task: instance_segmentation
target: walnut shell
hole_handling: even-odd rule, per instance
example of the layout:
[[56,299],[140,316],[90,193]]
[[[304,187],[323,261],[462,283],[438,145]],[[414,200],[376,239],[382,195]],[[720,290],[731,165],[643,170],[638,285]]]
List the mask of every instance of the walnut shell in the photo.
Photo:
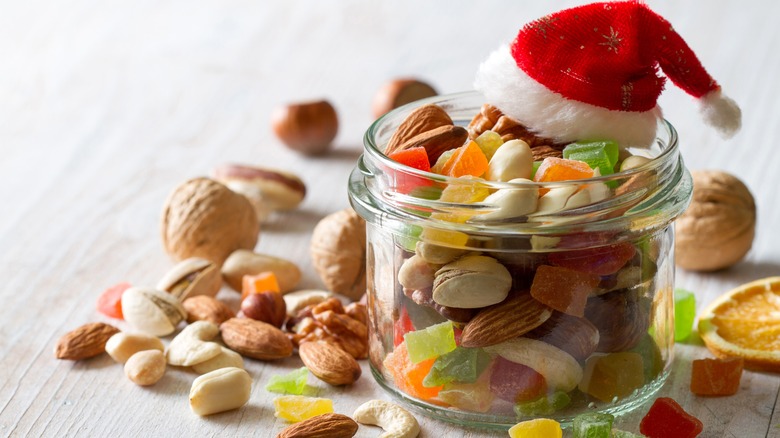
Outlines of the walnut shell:
[[751,248],[755,232],[756,210],[754,199],[747,187],[736,176],[720,171],[693,171],[693,196],[689,208],[676,220],[676,264],[684,269],[700,271],[712,271],[729,267],[741,260]]
[[329,290],[346,296],[354,300],[360,299],[366,291],[366,222],[350,208],[325,216],[314,229],[311,241],[310,250],[313,264],[320,277]]
[[163,246],[171,258],[178,261],[192,257],[204,258],[221,265],[232,252],[238,249],[253,249],[257,243],[259,231],[259,223],[252,205],[244,196],[236,193],[216,181],[206,178],[194,178],[180,185],[169,195],[164,207],[161,223]]

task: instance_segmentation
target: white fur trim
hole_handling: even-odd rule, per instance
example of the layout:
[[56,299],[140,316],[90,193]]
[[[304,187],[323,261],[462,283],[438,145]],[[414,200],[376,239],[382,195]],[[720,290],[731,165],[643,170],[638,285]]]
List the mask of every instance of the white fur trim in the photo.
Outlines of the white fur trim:
[[610,139],[616,141],[623,147],[649,147],[655,140],[658,121],[661,117],[661,109],[657,106],[650,111],[642,112],[616,111],[569,99],[548,89],[530,77],[518,67],[510,52],[509,46],[505,45],[493,52],[479,67],[474,85],[477,90],[483,93],[489,103],[494,105],[507,115],[521,122],[538,135],[563,143],[584,140]]
[[707,124],[716,128],[721,135],[725,138],[731,138],[741,127],[741,110],[734,100],[726,96],[722,95],[721,90],[717,89],[709,92],[699,99],[701,116]]

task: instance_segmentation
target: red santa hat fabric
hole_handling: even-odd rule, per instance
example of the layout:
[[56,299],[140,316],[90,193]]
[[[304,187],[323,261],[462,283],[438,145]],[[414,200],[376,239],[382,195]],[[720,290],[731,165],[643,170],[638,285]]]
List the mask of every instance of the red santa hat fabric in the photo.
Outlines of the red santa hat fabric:
[[591,4],[561,11],[534,21],[523,27],[510,45],[499,48],[480,66],[475,85],[498,108],[543,136],[565,142],[586,139],[611,138],[626,146],[646,146],[654,141],[657,121],[661,114],[656,102],[668,78],[676,85],[700,101],[705,119],[727,137],[739,130],[741,115],[738,105],[721,94],[719,85],[705,70],[693,52],[668,22],[639,1],[625,1]]

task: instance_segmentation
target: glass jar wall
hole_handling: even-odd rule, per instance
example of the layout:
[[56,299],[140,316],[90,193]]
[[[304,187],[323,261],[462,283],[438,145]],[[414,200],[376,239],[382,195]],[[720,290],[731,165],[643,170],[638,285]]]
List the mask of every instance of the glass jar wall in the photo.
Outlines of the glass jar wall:
[[[375,378],[385,389],[432,416],[463,424],[490,427],[507,427],[525,419],[545,416],[566,423],[579,413],[595,410],[617,414],[638,406],[662,386],[669,372],[673,349],[673,231],[671,223],[684,209],[691,195],[691,182],[678,151],[676,133],[668,122],[659,123],[657,143],[649,150],[631,151],[653,159],[636,169],[592,179],[554,183],[498,183],[475,178],[451,178],[406,167],[387,158],[381,151],[405,116],[419,104],[434,103],[445,109],[456,124],[465,125],[479,112],[482,101],[476,92],[433,98],[395,110],[376,121],[366,133],[364,153],[350,178],[350,199],[355,210],[367,220],[367,258],[370,361]],[[565,193],[565,200],[556,207],[539,202],[539,195]],[[531,198],[535,206],[509,217],[504,212]],[[481,196],[501,192],[503,196]],[[511,202],[494,201],[503,197]]]

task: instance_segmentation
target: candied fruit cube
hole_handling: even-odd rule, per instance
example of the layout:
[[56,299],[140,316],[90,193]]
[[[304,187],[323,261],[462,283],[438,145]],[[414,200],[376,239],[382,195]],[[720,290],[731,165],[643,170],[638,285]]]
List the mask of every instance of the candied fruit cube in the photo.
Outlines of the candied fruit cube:
[[435,163],[431,168],[431,172],[439,174],[443,174],[443,170],[446,164],[449,160],[455,153],[457,149],[451,149],[442,153],[439,157]]
[[456,348],[452,323],[449,320],[444,322],[430,326],[425,329],[413,331],[405,334],[404,337],[406,343],[409,359],[415,364],[428,359],[436,358],[452,351]]
[[571,398],[566,392],[560,391],[556,391],[550,394],[546,394],[534,400],[515,404],[514,411],[518,417],[531,416],[550,415],[564,408],[571,402]]
[[615,398],[622,398],[628,396],[635,390],[643,386],[645,382],[643,360],[639,354],[631,352],[619,352],[600,356],[592,356],[587,359],[582,379],[579,384],[580,390],[604,402],[610,402]]
[[433,359],[424,360],[418,363],[412,363],[409,359],[406,342],[402,342],[389,354],[385,358],[383,365],[392,377],[397,387],[411,396],[425,400],[429,400],[437,396],[442,386],[429,388],[424,386],[422,382],[429,372],[433,365],[434,361]]
[[604,276],[615,274],[629,261],[636,255],[636,249],[631,243],[622,243],[598,247],[576,250],[563,251],[550,254],[549,259],[550,263],[556,266],[563,267],[574,270]]
[[454,382],[463,383],[471,383],[475,382],[489,364],[491,359],[490,355],[478,348],[457,347],[452,351],[438,357],[435,361],[431,370],[423,381],[423,385],[427,387],[435,387]]
[[293,423],[302,421],[318,415],[334,412],[332,400],[324,398],[309,397],[298,395],[277,396],[273,401],[275,408],[275,416],[286,420]]
[[483,184],[479,184],[479,179],[468,179],[466,178],[462,184],[450,184],[443,190],[439,199],[441,202],[450,203],[461,203],[466,204],[479,202],[485,199],[490,193],[489,189]]
[[547,393],[547,386],[545,378],[539,373],[533,369],[527,366],[507,360],[499,356],[495,360],[491,372],[490,388],[498,398],[514,403],[529,401],[538,399]]
[[490,409],[494,396],[487,381],[481,380],[473,383],[450,383],[445,385],[438,395],[439,400],[459,409],[475,412],[486,412]]
[[674,335],[675,341],[682,341],[688,338],[692,332],[693,324],[695,319],[696,309],[695,294],[687,290],[678,288],[674,290],[674,313],[675,317],[674,324]]
[[123,282],[107,288],[98,298],[97,303],[97,310],[101,313],[109,317],[119,319],[123,319],[121,300],[122,294],[131,287],[131,283]]
[[670,437],[679,438],[691,438],[695,437],[703,431],[703,423],[695,417],[689,414],[673,399],[666,397],[659,397],[653,404],[648,412],[641,421],[640,426],[640,432],[649,438],[666,438]]
[[279,393],[283,393],[297,395],[301,395],[305,389],[309,372],[307,367],[303,367],[283,375],[275,375],[271,377],[265,388],[267,391]]
[[488,161],[485,155],[477,144],[473,140],[467,144],[455,150],[456,151],[445,164],[442,170],[442,174],[447,176],[458,177],[469,175],[477,177],[483,175],[488,168]]
[[590,178],[594,176],[594,172],[588,164],[580,161],[570,160],[554,157],[546,157],[534,175],[534,181],[539,182],[549,182],[575,180]]
[[401,344],[404,340],[404,335],[415,330],[415,328],[410,318],[406,307],[403,307],[400,312],[399,318],[394,323],[394,348]]
[[280,292],[278,281],[274,273],[270,271],[266,272],[263,272],[256,275],[244,275],[242,278],[242,302],[249,294],[269,291]]
[[609,414],[592,412],[581,414],[576,416],[573,421],[573,434],[574,438],[609,438],[612,436],[611,432],[614,416]]
[[538,267],[533,279],[530,292],[532,297],[544,304],[556,310],[573,316],[584,317],[587,300],[590,293],[596,289],[600,282],[600,277],[596,275],[573,270],[561,267],[543,265]]
[[511,438],[562,438],[562,430],[560,424],[554,420],[541,418],[518,423],[507,431]]
[[421,146],[397,151],[389,155],[389,158],[399,163],[419,170],[430,171],[430,165],[427,152],[424,147]]
[[488,161],[492,158],[498,148],[504,143],[499,134],[493,131],[487,130],[489,131],[485,131],[481,134],[474,140],[480,148],[486,157]]
[[611,437],[614,438],[643,438],[643,436],[642,435],[638,435],[631,432],[615,429],[614,430],[613,428]]
[[618,144],[612,141],[598,141],[594,142],[579,142],[570,144],[565,147],[563,151],[563,158],[573,160],[581,161],[586,163],[593,169],[599,168],[601,175],[608,175],[614,173],[614,168],[618,160],[619,151]]
[[647,332],[634,347],[628,351],[638,353],[642,358],[645,378],[645,382],[649,382],[658,377],[663,370],[664,363],[658,345],[652,336]]
[[694,360],[692,363],[692,371],[690,389],[695,394],[705,396],[716,396],[733,395],[738,391],[741,377],[745,361],[741,358],[727,358],[725,359],[708,359]]

